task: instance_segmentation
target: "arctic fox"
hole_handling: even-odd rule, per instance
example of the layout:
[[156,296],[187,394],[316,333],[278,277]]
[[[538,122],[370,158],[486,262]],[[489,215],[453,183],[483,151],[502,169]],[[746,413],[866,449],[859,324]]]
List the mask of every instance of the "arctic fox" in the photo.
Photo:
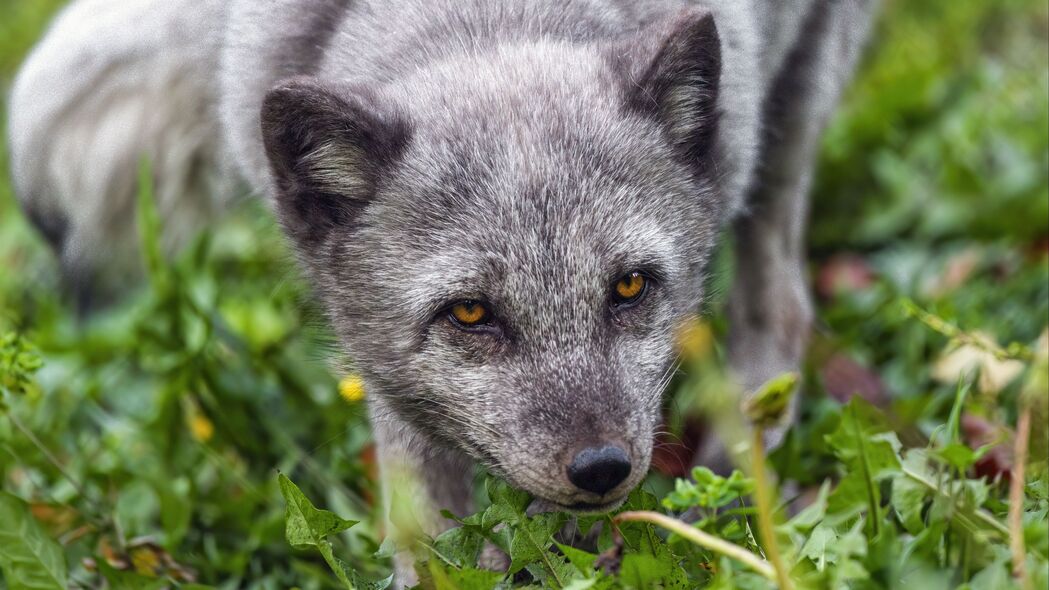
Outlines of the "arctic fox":
[[[136,163],[151,158],[172,243],[241,193],[255,193],[272,205],[345,348],[365,380],[384,475],[404,468],[421,478],[430,506],[465,513],[471,495],[466,466],[474,460],[556,509],[598,512],[616,507],[647,472],[663,389],[674,361],[673,334],[703,300],[703,274],[720,231],[731,226],[738,249],[737,279],[730,295],[730,360],[746,389],[797,366],[812,316],[804,278],[804,229],[813,163],[822,129],[853,69],[876,8],[871,0],[78,0],[65,10],[27,61],[12,91],[9,129],[14,181],[25,210],[55,247],[69,280],[84,293],[98,293],[131,243]],[[423,524],[434,533],[445,525],[433,511]]]

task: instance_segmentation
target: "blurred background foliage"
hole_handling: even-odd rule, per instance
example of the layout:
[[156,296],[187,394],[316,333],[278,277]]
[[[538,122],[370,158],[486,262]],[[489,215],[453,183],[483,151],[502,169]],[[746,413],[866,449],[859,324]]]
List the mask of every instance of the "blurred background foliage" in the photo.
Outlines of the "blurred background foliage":
[[[140,214],[148,278],[118,307],[82,323],[63,300],[53,258],[22,216],[12,195],[0,141],[0,333],[21,333],[18,347],[39,352],[45,362],[24,393],[0,400],[8,419],[0,419],[0,485],[30,502],[33,514],[64,545],[76,583],[89,587],[100,562],[191,577],[226,587],[326,587],[322,561],[286,547],[276,470],[287,473],[315,500],[343,516],[364,521],[339,539],[345,554],[358,557],[365,574],[380,575],[383,561],[368,558],[377,548],[375,465],[363,405],[336,382],[346,371],[269,215],[260,204],[247,204],[204,232],[189,250],[170,263],[150,251],[151,238],[162,229],[146,210]],[[802,425],[775,458],[782,474],[815,483],[831,472],[822,417],[842,400],[857,393],[889,410],[913,444],[926,440],[951,408],[958,376],[947,361],[946,339],[903,313],[906,298],[950,321],[1001,343],[1033,344],[1049,323],[1049,8],[1043,0],[888,0],[863,69],[828,131],[816,187],[811,224],[812,275],[820,320],[806,375],[807,407]],[[25,53],[63,2],[56,0],[0,0],[0,84],[5,90]],[[678,475],[695,435],[691,378],[686,371],[667,417],[674,443],[661,447],[650,489],[667,490],[667,475]],[[982,390],[965,406],[969,424],[991,433],[1014,421],[1015,383]],[[714,332],[724,332],[717,301],[711,305]],[[732,264],[726,256],[715,280],[725,281]]]

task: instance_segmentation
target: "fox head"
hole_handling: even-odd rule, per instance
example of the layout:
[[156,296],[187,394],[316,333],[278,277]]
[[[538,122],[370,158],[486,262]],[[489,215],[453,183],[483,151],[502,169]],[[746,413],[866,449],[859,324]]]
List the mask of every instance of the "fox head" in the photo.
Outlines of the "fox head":
[[282,82],[263,101],[262,123],[278,214],[328,311],[338,335],[374,394],[438,443],[463,450],[516,486],[564,509],[592,511],[616,507],[647,472],[664,389],[673,367],[675,330],[700,302],[703,272],[725,212],[718,190],[717,101],[721,62],[719,37],[709,14],[689,13],[614,42],[577,44],[550,40],[502,47],[438,63],[395,81],[365,85],[298,78]]

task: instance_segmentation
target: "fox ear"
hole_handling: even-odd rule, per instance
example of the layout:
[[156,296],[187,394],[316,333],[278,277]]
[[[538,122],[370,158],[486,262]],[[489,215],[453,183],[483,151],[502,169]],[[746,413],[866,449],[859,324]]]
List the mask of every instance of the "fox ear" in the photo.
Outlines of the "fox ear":
[[614,68],[626,69],[625,94],[627,108],[657,119],[675,148],[688,160],[702,165],[710,154],[716,135],[718,116],[717,106],[721,72],[721,44],[713,15],[705,10],[689,9],[674,19],[651,25],[641,30],[628,46],[620,45],[613,58]]
[[404,119],[377,109],[365,94],[345,88],[326,85],[313,78],[294,78],[283,83],[268,93],[264,100],[261,113],[262,136],[274,183],[278,215],[287,232],[304,247],[318,246],[336,229],[353,227],[361,211],[373,198],[380,178],[399,158],[409,140],[408,126]]

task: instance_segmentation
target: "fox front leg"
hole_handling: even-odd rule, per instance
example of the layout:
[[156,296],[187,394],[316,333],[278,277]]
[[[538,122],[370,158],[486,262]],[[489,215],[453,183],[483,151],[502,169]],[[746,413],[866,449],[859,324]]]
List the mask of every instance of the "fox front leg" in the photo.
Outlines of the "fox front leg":
[[460,517],[472,513],[472,464],[462,453],[436,446],[413,426],[395,415],[381,399],[371,401],[370,410],[378,457],[386,531],[397,542],[398,552],[394,559],[396,588],[409,587],[418,584],[418,577],[414,569],[415,553],[419,546],[416,541],[420,535],[433,537],[454,526],[454,522],[441,516],[440,511],[447,510]]

